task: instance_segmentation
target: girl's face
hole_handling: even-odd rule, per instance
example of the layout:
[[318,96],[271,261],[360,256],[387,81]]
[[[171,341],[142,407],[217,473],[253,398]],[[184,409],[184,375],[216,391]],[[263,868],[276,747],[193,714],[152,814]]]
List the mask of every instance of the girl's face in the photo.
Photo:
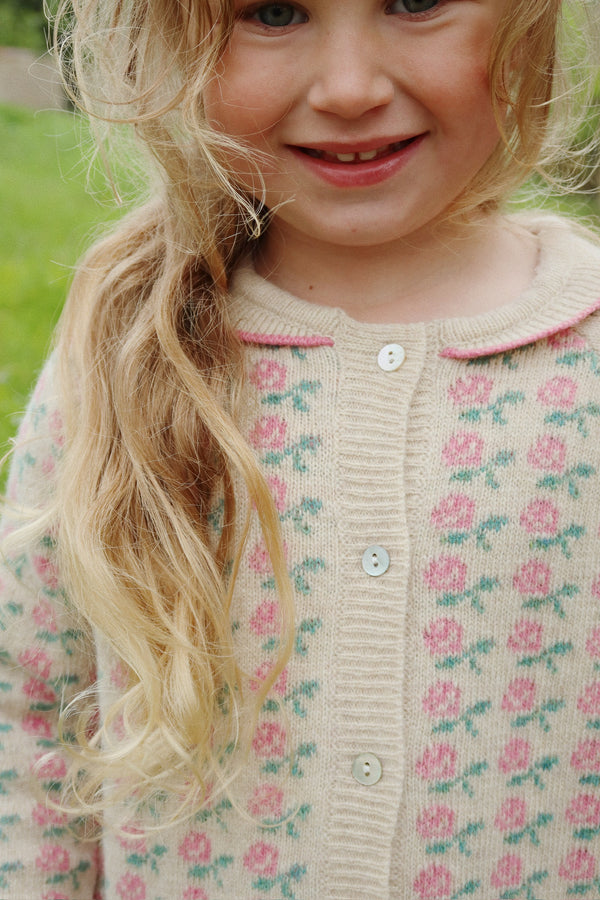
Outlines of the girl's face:
[[[313,243],[351,247],[378,246],[428,233],[487,160],[500,139],[491,104],[487,72],[491,41],[508,0],[313,0],[281,4],[236,0],[236,21],[231,39],[205,97],[207,118],[216,129],[241,140],[250,150],[262,154],[259,165],[264,179],[266,206],[275,208],[279,234],[308,250]],[[240,184],[262,199],[259,181],[248,155],[242,154],[231,160]]]

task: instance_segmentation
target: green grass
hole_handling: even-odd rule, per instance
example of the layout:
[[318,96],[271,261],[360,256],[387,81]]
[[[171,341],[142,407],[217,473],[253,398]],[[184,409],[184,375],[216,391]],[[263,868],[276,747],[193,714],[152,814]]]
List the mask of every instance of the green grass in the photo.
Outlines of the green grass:
[[38,113],[16,107],[0,106],[0,209],[4,212],[0,219],[0,448],[13,433],[33,383],[50,346],[50,339],[68,289],[71,271],[99,225],[118,215],[109,193],[97,177],[95,187],[100,203],[86,191],[87,169],[80,147],[82,121],[71,113],[48,112]]

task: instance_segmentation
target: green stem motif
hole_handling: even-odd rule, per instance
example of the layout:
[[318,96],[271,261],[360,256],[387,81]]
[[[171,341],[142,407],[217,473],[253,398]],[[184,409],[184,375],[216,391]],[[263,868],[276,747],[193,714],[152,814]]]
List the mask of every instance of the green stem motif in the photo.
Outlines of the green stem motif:
[[600,417],[600,407],[598,404],[590,403],[585,406],[580,407],[568,413],[557,410],[547,415],[544,421],[549,424],[553,424],[562,427],[566,426],[572,423],[577,424],[577,430],[584,438],[589,436],[587,417]]
[[535,846],[539,846],[540,842],[538,834],[538,829],[545,827],[553,821],[553,815],[548,813],[539,813],[535,820],[529,823],[521,830],[512,832],[504,836],[504,841],[509,844],[514,845],[518,844],[527,837],[529,837],[531,844]]
[[555,674],[559,671],[555,662],[555,657],[564,657],[573,650],[573,646],[571,642],[558,642],[544,650],[540,654],[525,656],[518,660],[517,665],[530,668],[539,664],[544,664],[549,671]]
[[522,609],[530,609],[539,610],[545,606],[550,606],[559,618],[565,618],[566,613],[562,604],[561,600],[565,598],[571,599],[579,593],[579,586],[572,584],[565,584],[562,588],[547,595],[533,597],[523,602]]
[[537,483],[537,487],[544,488],[555,491],[566,487],[568,493],[572,498],[577,499],[580,495],[580,490],[579,481],[591,478],[596,473],[596,469],[591,465],[584,463],[580,463],[567,470],[564,474],[560,475],[550,474],[540,479]]
[[488,767],[487,762],[483,760],[472,764],[465,769],[462,773],[455,778],[436,782],[429,786],[429,792],[447,794],[456,787],[462,787],[463,792],[472,798],[474,795],[474,791],[471,785],[470,780],[475,777],[481,777]]
[[432,728],[432,733],[451,733],[462,724],[467,732],[474,738],[479,734],[474,722],[475,717],[485,715],[491,708],[491,701],[479,701],[474,705],[466,709],[459,718],[451,719],[443,719],[439,721],[437,725]]
[[526,772],[513,775],[506,783],[508,787],[520,786],[530,781],[540,790],[545,790],[545,784],[539,773],[551,771],[559,762],[559,758],[555,756],[544,756],[535,762]]
[[485,476],[485,484],[493,489],[497,489],[501,486],[496,477],[496,472],[507,467],[516,460],[514,451],[506,450],[500,450],[490,459],[486,463],[479,467],[471,469],[465,468],[453,473],[450,479],[451,482],[456,481],[463,483],[469,483],[481,475]]
[[305,435],[281,451],[270,451],[261,459],[265,466],[278,466],[287,458],[291,458],[295,470],[303,473],[308,471],[308,464],[306,461],[306,456],[315,455],[320,445],[320,438],[309,435]]
[[459,666],[464,662],[468,662],[470,669],[479,675],[482,671],[479,665],[478,657],[489,654],[495,645],[494,639],[480,639],[467,647],[461,654],[453,656],[449,656],[441,660],[436,661],[435,668],[442,669],[453,669]]
[[315,395],[321,387],[321,383],[313,381],[304,381],[286,391],[281,393],[275,392],[270,393],[263,397],[261,402],[266,405],[273,406],[282,406],[286,400],[291,399],[292,403],[293,409],[300,412],[306,412],[310,411],[310,407],[306,400],[306,395]]
[[539,707],[526,714],[521,715],[512,720],[511,725],[514,727],[523,727],[533,722],[537,722],[544,732],[548,732],[552,730],[546,714],[557,712],[565,706],[565,700],[548,699]]
[[481,601],[482,594],[489,593],[499,586],[499,582],[497,578],[493,578],[482,576],[476,584],[460,593],[444,593],[437,601],[438,606],[456,606],[470,599],[472,608],[480,613],[484,613],[485,609]]
[[530,543],[530,548],[534,550],[541,550],[548,551],[558,546],[567,560],[572,557],[572,549],[569,543],[570,540],[576,541],[586,533],[585,527],[573,523],[567,528],[552,537],[540,537],[533,539]]
[[459,419],[465,421],[478,423],[481,422],[485,415],[491,415],[493,424],[507,425],[508,421],[504,416],[505,406],[515,406],[525,401],[525,395],[521,392],[508,391],[499,397],[494,402],[486,407],[474,407],[460,414]]

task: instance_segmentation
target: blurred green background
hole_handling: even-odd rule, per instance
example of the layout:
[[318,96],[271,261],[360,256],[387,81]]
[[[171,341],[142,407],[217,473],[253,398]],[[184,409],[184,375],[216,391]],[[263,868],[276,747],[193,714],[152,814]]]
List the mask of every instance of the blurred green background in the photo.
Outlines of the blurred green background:
[[[0,450],[6,450],[37,374],[50,346],[52,330],[58,318],[68,287],[73,266],[103,224],[116,219],[121,213],[99,174],[88,177],[88,166],[81,146],[90,143],[83,122],[73,112],[39,111],[13,105],[0,105],[0,295]],[[29,48],[41,55],[47,46],[40,0],[0,0],[0,45]],[[551,202],[569,212],[597,218],[600,207],[595,199],[579,195]],[[598,120],[592,117],[587,128],[595,128]]]

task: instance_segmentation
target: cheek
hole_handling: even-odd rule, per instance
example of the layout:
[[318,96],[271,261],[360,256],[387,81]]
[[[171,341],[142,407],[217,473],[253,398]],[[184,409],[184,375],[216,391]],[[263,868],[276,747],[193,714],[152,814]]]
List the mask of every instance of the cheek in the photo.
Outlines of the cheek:
[[282,98],[284,92],[278,89],[279,79],[273,77],[253,59],[238,58],[234,59],[230,53],[223,58],[221,69],[205,90],[204,97],[205,110],[208,122],[217,130],[234,137],[244,138],[254,145],[260,143],[262,133],[271,128],[284,113]]

